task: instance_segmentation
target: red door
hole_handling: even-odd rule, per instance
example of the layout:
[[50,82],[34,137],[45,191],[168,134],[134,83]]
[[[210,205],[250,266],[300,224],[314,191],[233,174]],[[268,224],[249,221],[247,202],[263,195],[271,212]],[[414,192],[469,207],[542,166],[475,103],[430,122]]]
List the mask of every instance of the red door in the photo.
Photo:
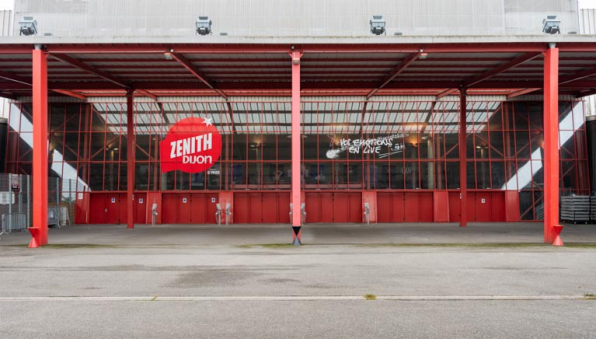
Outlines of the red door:
[[467,192],[467,202],[466,209],[467,215],[466,215],[468,223],[469,222],[475,222],[476,220],[476,193],[472,192]]
[[197,224],[205,224],[207,217],[207,196],[204,194],[196,193],[191,195],[191,199],[190,204],[191,204],[190,219],[190,223]]
[[460,203],[461,201],[459,192],[449,192],[449,221],[452,222],[458,222],[461,220],[460,217],[461,208]]
[[333,199],[333,222],[338,223],[347,223],[349,220],[349,193],[335,193]]
[[358,192],[359,193],[349,193],[349,223],[361,223],[362,221],[363,206],[362,205],[362,193]]
[[420,218],[419,201],[419,193],[405,193],[405,201],[404,206],[405,214],[404,212],[405,218],[404,222],[419,222]]
[[[241,224],[245,224],[249,222],[249,211],[250,213],[249,204],[249,193],[235,193],[233,202],[234,206],[234,213],[233,217],[234,219],[234,223]],[[226,208],[223,205],[222,208]]]
[[146,224],[147,204],[147,200],[146,196],[148,196],[144,193],[135,193],[134,214],[134,223],[137,224]]
[[[333,217],[335,213],[334,208],[333,193],[320,193],[320,215],[321,217],[320,222],[325,223],[333,223],[334,221]],[[308,219],[308,214],[307,217]]]
[[[278,216],[278,223],[286,224],[290,223],[289,214],[290,210],[289,206],[290,200],[290,193],[284,193],[278,193],[278,209],[279,213]],[[309,222],[310,217],[308,214],[308,207],[306,207],[310,204],[306,200],[305,204],[307,211],[307,217],[306,221]]]
[[104,194],[95,194],[91,193],[90,196],[90,224],[105,224],[107,215],[107,208],[106,204],[107,196]]
[[[121,222],[122,213],[126,213],[126,206],[122,212],[121,203],[126,204],[126,199],[124,199],[124,202],[121,202],[121,194],[117,193],[106,193],[107,199],[106,206],[107,212],[106,219],[106,223],[111,224],[120,224]],[[124,223],[126,220],[124,217]]]
[[162,224],[178,224],[178,198],[177,194],[165,193],[162,196]]
[[[305,193],[305,207],[307,215],[307,223],[317,223],[321,222],[322,218],[321,213],[321,198],[320,193]],[[288,223],[289,221],[289,195],[288,197]]]
[[379,223],[387,223],[391,222],[392,212],[392,203],[393,193],[377,193],[377,219]]
[[419,222],[434,222],[433,199],[433,194],[428,192],[424,192],[422,193],[418,193],[419,197],[419,212],[420,210],[419,218]]
[[187,193],[183,193],[178,195],[178,202],[179,206],[178,221],[179,224],[192,224],[191,217],[192,206],[191,199],[191,194]]
[[496,222],[506,222],[505,196],[505,192],[493,192],[492,195],[491,217],[491,221]]
[[278,221],[279,206],[277,197],[277,193],[262,193],[262,208],[263,206],[262,215],[262,222],[268,224],[277,223]]
[[377,214],[378,222],[383,223],[395,223],[404,222],[405,218],[404,201],[405,197],[405,193],[397,193],[378,193],[377,198],[377,205],[378,203]]
[[492,193],[488,192],[477,192],[475,201],[476,207],[476,211],[475,220],[478,222],[490,222],[492,218],[492,213],[491,209],[492,203]]
[[263,223],[263,208],[262,193],[250,193],[249,202],[249,222],[254,224],[255,223]]
[[[207,224],[216,224],[217,222],[215,215],[215,214],[217,210],[217,203],[219,203],[219,194],[215,193],[204,194],[205,200],[204,198],[205,204],[205,209],[206,213],[204,221]],[[225,206],[220,207],[225,211]]]

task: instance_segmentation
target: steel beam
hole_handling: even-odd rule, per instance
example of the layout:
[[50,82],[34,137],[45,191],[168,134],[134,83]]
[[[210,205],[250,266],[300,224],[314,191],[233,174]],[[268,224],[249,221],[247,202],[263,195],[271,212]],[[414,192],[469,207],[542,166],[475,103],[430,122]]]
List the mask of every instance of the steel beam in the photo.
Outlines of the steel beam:
[[48,131],[48,102],[47,53],[40,48],[36,48],[32,53],[33,119],[33,162],[32,166],[33,196],[33,228],[37,230],[32,234],[33,238],[29,247],[38,247],[48,244]]
[[227,99],[227,95],[222,91],[216,88],[189,60],[180,53],[166,52],[165,54],[170,56],[175,60],[187,70],[196,77],[196,78],[225,99]]
[[559,50],[555,47],[551,47],[545,52],[544,65],[544,154],[544,243],[553,243],[557,235],[556,229],[559,224],[559,123],[558,74]]
[[575,81],[594,76],[596,75],[596,68],[592,68],[577,73],[566,76],[561,77],[559,81],[559,84],[566,84]]
[[300,92],[301,88],[300,79],[300,61],[303,54],[301,52],[291,51],[292,85],[291,121],[291,144],[292,152],[291,169],[292,177],[291,175],[292,215],[292,220],[293,236],[292,243],[296,245],[301,245],[301,228],[302,224],[301,217],[301,140],[300,131],[301,117],[301,103]]
[[129,90],[126,97],[127,101],[127,213],[127,228],[134,229],[134,203],[135,169],[135,158],[136,152],[134,128],[134,98],[133,91]]
[[119,86],[126,89],[130,87],[126,82],[93,67],[81,61],[69,56],[65,54],[52,54],[51,56],[56,59],[64,62],[74,67],[87,72],[95,75],[103,79]]
[[468,88],[476,85],[494,76],[507,71],[520,65],[526,62],[534,59],[542,54],[541,52],[533,52],[531,53],[527,53],[520,56],[494,69],[483,74],[468,81],[464,82],[464,86]]
[[53,92],[66,95],[69,96],[83,100],[87,100],[87,97],[78,93],[73,92],[71,91],[56,89],[52,89]]
[[467,146],[467,123],[466,125],[467,110],[466,89],[462,88],[460,91],[460,101],[459,136],[459,146],[460,168],[460,227],[467,227]]
[[[19,76],[11,73],[7,72],[0,71],[0,78],[6,80],[10,81],[30,87],[32,86],[32,82],[28,79]],[[69,91],[66,90],[52,89],[52,91],[58,93],[66,95],[84,100],[87,98],[79,94]]]
[[437,94],[436,98],[437,100],[446,96],[452,95],[453,94],[457,92],[459,90],[456,88],[452,88],[442,91],[441,93]]
[[511,93],[507,95],[508,100],[509,99],[513,98],[530,93],[540,90],[540,88],[529,88],[525,89],[522,89]]
[[418,59],[422,52],[422,51],[412,54],[403,60],[384,80],[378,87],[370,91],[367,95],[367,99],[369,99],[376,93],[392,81],[401,73],[411,64]]

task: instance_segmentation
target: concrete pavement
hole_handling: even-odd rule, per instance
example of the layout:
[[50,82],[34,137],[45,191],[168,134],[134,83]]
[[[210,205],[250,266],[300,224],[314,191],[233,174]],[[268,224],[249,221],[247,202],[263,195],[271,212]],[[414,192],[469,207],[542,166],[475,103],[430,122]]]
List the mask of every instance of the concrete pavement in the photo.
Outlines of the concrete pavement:
[[321,337],[328,338],[379,337],[392,338],[437,337],[507,338],[514,337],[556,338],[569,337],[594,338],[596,303],[590,295],[596,294],[596,227],[575,225],[565,229],[563,238],[569,246],[558,248],[541,244],[541,224],[502,224],[498,225],[474,225],[464,229],[451,225],[384,225],[380,226],[322,225],[305,227],[303,247],[286,246],[291,236],[288,226],[179,227],[139,227],[130,231],[121,226],[81,226],[50,230],[50,246],[39,249],[27,249],[28,235],[15,233],[0,239],[0,338],[81,338],[123,337],[238,338]]

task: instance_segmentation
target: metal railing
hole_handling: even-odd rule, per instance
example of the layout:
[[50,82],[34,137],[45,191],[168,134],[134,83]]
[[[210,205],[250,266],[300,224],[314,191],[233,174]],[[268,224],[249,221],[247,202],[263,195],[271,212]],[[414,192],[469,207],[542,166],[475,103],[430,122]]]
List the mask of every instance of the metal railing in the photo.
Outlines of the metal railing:
[[[0,219],[1,224],[0,234],[9,234],[14,231],[22,231],[32,226],[32,193],[31,178],[27,175],[0,173]],[[48,226],[62,227],[66,225],[70,225],[75,218],[75,210],[76,194],[84,190],[80,183],[75,180],[55,178],[48,178]]]

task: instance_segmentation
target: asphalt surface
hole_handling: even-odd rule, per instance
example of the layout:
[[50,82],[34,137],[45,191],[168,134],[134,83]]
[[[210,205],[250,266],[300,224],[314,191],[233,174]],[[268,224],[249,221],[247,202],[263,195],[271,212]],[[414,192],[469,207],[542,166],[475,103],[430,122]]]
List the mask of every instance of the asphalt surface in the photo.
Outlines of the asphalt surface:
[[354,226],[305,228],[306,247],[285,246],[282,240],[290,234],[286,228],[270,226],[221,229],[188,227],[123,229],[119,227],[71,227],[50,231],[51,246],[39,249],[26,249],[27,235],[15,233],[0,240],[0,338],[245,338],[249,337],[270,338],[369,338],[456,337],[479,338],[596,338],[596,301],[590,296],[596,293],[596,234],[593,226],[567,227],[566,247],[558,248],[541,244],[541,227],[537,224],[505,224],[464,229],[445,227],[377,226],[364,229]]

